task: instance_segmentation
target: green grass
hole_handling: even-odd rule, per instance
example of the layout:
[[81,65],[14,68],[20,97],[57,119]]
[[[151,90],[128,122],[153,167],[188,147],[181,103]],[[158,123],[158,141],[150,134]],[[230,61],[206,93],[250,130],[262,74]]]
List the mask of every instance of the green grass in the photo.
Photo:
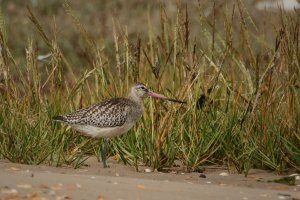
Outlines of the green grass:
[[[65,114],[110,97],[125,95],[131,84],[137,81],[144,82],[155,90],[168,96],[186,100],[187,105],[181,105],[149,99],[145,100],[145,113],[134,128],[126,134],[111,141],[110,155],[114,155],[123,162],[134,166],[147,165],[159,170],[173,165],[175,160],[181,160],[188,170],[196,170],[205,164],[219,164],[246,175],[251,168],[265,168],[281,173],[291,168],[299,170],[300,162],[300,81],[299,22],[295,14],[279,12],[277,24],[271,31],[276,40],[272,41],[260,32],[260,27],[240,1],[236,1],[235,7],[218,10],[214,8],[212,17],[205,17],[201,3],[196,14],[201,31],[198,37],[192,38],[191,33],[195,25],[191,26],[188,8],[178,3],[176,15],[170,18],[163,5],[160,8],[160,24],[152,24],[149,12],[148,34],[141,36],[129,36],[126,26],[114,19],[112,34],[113,43],[109,44],[99,40],[88,31],[67,0],[59,9],[66,13],[79,37],[82,59],[80,66],[63,50],[61,41],[69,39],[56,31],[47,32],[45,26],[35,15],[35,10],[28,7],[27,14],[40,37],[29,37],[24,40],[27,45],[23,55],[15,57],[9,42],[10,32],[6,30],[4,15],[0,14],[0,43],[1,47],[0,68],[1,78],[0,89],[0,157],[17,163],[59,165],[68,164],[79,168],[89,156],[99,156],[100,139],[91,139],[81,135],[68,127],[52,121],[52,117],[59,114]],[[42,60],[37,59],[41,52],[36,43],[43,46],[43,52],[52,53],[49,57]],[[221,16],[223,24],[215,23]],[[202,96],[201,107],[199,100]]]

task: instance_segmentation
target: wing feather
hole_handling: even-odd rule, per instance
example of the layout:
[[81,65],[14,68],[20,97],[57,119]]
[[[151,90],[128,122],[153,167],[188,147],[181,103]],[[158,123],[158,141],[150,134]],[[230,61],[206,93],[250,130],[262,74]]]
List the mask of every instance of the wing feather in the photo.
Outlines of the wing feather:
[[127,118],[131,111],[133,106],[131,101],[127,99],[123,98],[113,98],[115,99],[110,99],[97,104],[92,105],[88,107],[74,112],[68,115],[64,116],[64,121],[70,124],[90,125],[97,127],[110,127],[121,126],[125,123]]

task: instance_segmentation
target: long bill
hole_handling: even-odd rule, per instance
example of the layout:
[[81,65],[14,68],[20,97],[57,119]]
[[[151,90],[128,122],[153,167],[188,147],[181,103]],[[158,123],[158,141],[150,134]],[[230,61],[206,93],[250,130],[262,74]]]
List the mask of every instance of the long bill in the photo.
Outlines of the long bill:
[[160,99],[174,102],[181,103],[187,103],[184,101],[182,101],[170,98],[165,96],[161,94],[156,93],[151,91],[149,91],[148,94],[149,96]]

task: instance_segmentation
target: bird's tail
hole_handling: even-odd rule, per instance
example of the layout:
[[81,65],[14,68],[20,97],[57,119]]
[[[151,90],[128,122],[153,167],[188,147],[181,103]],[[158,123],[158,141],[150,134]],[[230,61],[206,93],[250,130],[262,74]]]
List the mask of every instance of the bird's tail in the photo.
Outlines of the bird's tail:
[[55,116],[52,118],[54,121],[65,122],[65,120],[64,116]]

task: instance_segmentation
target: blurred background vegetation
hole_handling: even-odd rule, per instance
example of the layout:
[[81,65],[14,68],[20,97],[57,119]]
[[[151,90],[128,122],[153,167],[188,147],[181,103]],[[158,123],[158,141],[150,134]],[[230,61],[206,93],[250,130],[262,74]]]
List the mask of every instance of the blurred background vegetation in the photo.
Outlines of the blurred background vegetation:
[[79,1],[42,1],[38,0],[24,1],[10,1],[0,0],[1,9],[0,22],[0,43],[1,47],[0,70],[1,113],[0,120],[0,157],[16,162],[32,164],[46,163],[54,165],[71,164],[78,168],[88,156],[99,156],[99,147],[102,140],[92,140],[76,133],[68,127],[55,123],[51,119],[54,115],[67,113],[109,97],[125,95],[132,82],[140,81],[167,95],[188,101],[186,107],[147,99],[146,104],[146,112],[135,128],[125,135],[113,140],[110,154],[122,161],[136,166],[145,165],[158,169],[172,166],[175,160],[180,160],[188,170],[196,170],[205,164],[221,164],[246,175],[252,167],[272,169],[278,172],[285,172],[289,169],[299,170],[300,162],[300,101],[299,9],[299,5],[296,0],[290,10],[287,4],[284,9],[259,0],[245,1],[236,0],[228,1],[141,1],[137,0],[129,1],[122,0],[112,1],[101,0]]
[[[134,0],[129,2],[121,0],[112,1],[106,0],[91,0],[86,2],[76,1],[72,1],[71,4],[74,13],[89,35],[98,45],[103,47],[108,54],[114,56],[113,20],[115,20],[116,25],[123,29],[126,27],[129,39],[134,41],[138,36],[146,40],[150,31],[154,34],[161,34],[161,17],[162,5],[165,17],[169,23],[176,23],[177,5],[176,1],[142,1]],[[57,42],[68,58],[78,65],[77,68],[90,64],[84,51],[84,42],[78,30],[64,8],[62,0],[45,1],[37,0],[23,1],[17,0],[13,1],[5,0],[1,0],[1,11],[6,24],[6,30],[9,34],[8,41],[9,47],[12,48],[17,61],[21,62],[24,61],[24,51],[29,38],[35,38],[35,44],[38,49],[40,54],[47,54],[49,51],[36,30],[34,24],[29,21],[26,5],[29,5],[40,22],[44,30],[51,38],[56,37]],[[224,16],[227,12],[229,16],[235,7],[235,15],[232,17],[237,17],[237,13],[236,1],[228,1],[225,3],[221,0],[212,2],[207,0],[199,1],[181,1],[181,4],[187,5],[189,14],[190,38],[200,44],[203,40],[204,46],[206,40],[203,34],[203,27],[201,26],[199,8],[203,12],[202,14],[211,24],[214,23],[216,28],[220,34],[224,33]],[[275,30],[281,18],[279,14],[279,10],[275,8],[270,10],[260,9],[257,8],[259,0],[243,1],[242,9],[245,11],[245,22],[252,36],[261,39],[256,43],[264,42],[266,46],[271,47],[274,43],[276,36]],[[232,25],[235,44],[239,43],[241,24],[239,20],[234,18]],[[260,52],[259,46],[254,43],[255,51]]]

